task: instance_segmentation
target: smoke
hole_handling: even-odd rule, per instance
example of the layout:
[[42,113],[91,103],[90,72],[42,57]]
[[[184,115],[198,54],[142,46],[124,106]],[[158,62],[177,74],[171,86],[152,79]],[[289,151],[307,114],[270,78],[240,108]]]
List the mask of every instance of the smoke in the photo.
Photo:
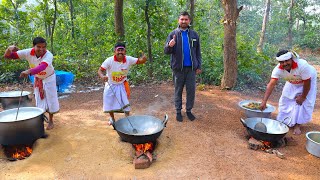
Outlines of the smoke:
[[166,111],[171,104],[170,101],[166,96],[156,95],[155,95],[153,103],[150,104],[146,110],[148,115],[154,115],[164,111],[165,109]]

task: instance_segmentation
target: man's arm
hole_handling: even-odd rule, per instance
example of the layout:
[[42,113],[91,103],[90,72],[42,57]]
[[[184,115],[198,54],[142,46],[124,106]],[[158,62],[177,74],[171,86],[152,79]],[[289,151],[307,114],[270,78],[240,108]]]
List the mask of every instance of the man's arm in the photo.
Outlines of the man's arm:
[[16,51],[20,50],[14,45],[12,45],[8,47],[5,52],[4,57],[4,58],[13,59],[19,59],[19,57],[16,52]]
[[41,62],[39,65],[34,68],[28,69],[24,71],[23,70],[20,74],[20,77],[28,77],[29,74],[32,75],[38,74],[39,73],[47,68],[48,64],[45,62]]
[[173,48],[176,43],[176,38],[175,34],[171,33],[170,33],[167,38],[166,43],[164,49],[164,53],[167,54],[172,54],[173,52]]
[[302,105],[302,104],[305,100],[310,90],[311,84],[311,78],[308,79],[303,81],[303,90],[302,94],[297,96],[296,99],[297,104]]
[[202,71],[202,67],[201,69],[202,63],[201,49],[200,46],[200,39],[198,35],[197,34],[198,38],[198,42],[199,42],[198,46],[196,50],[196,57],[198,62],[198,66],[196,72],[196,74],[200,74]]
[[143,53],[141,57],[139,57],[136,64],[144,64],[147,60],[147,58],[144,53]]
[[266,91],[264,95],[264,96],[263,100],[260,106],[260,109],[263,110],[266,108],[266,105],[269,97],[273,91],[274,88],[277,83],[278,79],[272,78],[271,78],[267,86]]
[[108,77],[104,75],[104,72],[107,70],[103,69],[105,68],[99,67],[98,71],[98,75],[100,78],[101,79],[105,82],[108,81]]

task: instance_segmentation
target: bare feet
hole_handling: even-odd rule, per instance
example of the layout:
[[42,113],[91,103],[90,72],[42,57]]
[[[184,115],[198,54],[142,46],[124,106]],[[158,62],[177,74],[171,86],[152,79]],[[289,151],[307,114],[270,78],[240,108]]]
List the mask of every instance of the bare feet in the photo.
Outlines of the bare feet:
[[293,132],[294,135],[300,135],[301,133],[300,125],[296,124],[294,127]]
[[49,122],[46,128],[46,130],[50,130],[54,128],[54,125],[52,120],[51,122]]

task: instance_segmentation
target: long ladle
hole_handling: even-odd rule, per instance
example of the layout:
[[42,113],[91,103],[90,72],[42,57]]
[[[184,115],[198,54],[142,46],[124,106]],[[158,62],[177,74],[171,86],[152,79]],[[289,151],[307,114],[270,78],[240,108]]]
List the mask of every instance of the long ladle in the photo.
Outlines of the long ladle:
[[[114,94],[115,98],[119,104],[120,106],[122,106],[115,93],[113,90],[113,89],[108,81],[109,80],[106,81],[111,89],[112,93]],[[126,118],[130,124],[133,130],[133,133],[136,134],[138,133],[137,129],[135,129],[127,116],[126,117]],[[121,108],[123,112],[125,110],[121,107]]]
[[266,126],[262,121],[263,110],[261,110],[261,114],[260,118],[261,122],[256,123],[254,127],[254,130],[265,133],[267,132],[267,127]]
[[23,91],[23,87],[26,81],[26,77],[25,79],[24,77],[22,86],[21,90],[21,94],[20,95],[18,107],[15,120],[17,121],[17,119],[20,107],[22,97]]

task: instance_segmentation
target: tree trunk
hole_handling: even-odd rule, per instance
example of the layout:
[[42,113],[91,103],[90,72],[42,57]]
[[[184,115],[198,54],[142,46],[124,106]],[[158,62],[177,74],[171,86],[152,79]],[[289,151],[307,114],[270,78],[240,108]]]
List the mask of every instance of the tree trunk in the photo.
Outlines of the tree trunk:
[[54,33],[55,27],[57,16],[57,0],[54,0],[54,15],[52,28],[51,41],[51,52],[54,53],[53,43],[54,39],[53,36],[54,38]]
[[70,5],[69,9],[70,13],[71,25],[71,34],[73,40],[75,38],[74,31],[74,16],[73,12],[74,14],[74,9],[72,0],[69,0],[69,7]]
[[195,4],[195,0],[190,0],[190,12],[191,20],[190,25],[191,23],[191,29],[193,29],[194,23],[194,16]]
[[20,21],[18,9],[18,5],[17,2],[15,2],[11,0],[11,3],[14,9],[15,18],[14,19],[16,23],[17,37],[17,39],[15,43],[17,46],[20,40],[19,37],[20,39],[20,25],[19,21]]
[[222,4],[225,12],[223,23],[224,23],[224,73],[221,82],[221,88],[224,89],[230,89],[236,86],[238,70],[237,59],[236,38],[236,22],[240,12],[242,9],[242,5],[238,10],[237,5],[237,1],[235,0],[222,0]]
[[145,18],[147,25],[147,44],[149,61],[151,62],[153,61],[152,52],[151,37],[151,27],[149,15],[149,6],[150,0],[146,0],[145,13]]
[[293,22],[292,11],[294,4],[294,0],[291,0],[291,3],[289,8],[288,17],[289,22],[288,33],[288,47],[289,49],[292,48],[292,32]]
[[263,52],[263,47],[265,39],[266,27],[268,23],[270,8],[270,0],[266,0],[266,5],[264,17],[262,25],[262,29],[261,31],[259,43],[257,47],[257,52],[259,53]]
[[115,32],[118,38],[118,41],[124,41],[125,39],[124,25],[123,18],[123,0],[115,0],[114,14],[115,16]]
[[[149,13],[149,9],[150,5],[149,7],[150,0],[146,0],[146,3],[144,11],[145,11],[145,18],[147,25],[147,40],[148,56],[149,62],[152,63],[153,61],[152,53],[151,36],[151,27]],[[152,71],[153,73],[152,66],[148,66],[148,70],[147,70],[149,78],[150,77],[152,77]]]
[[49,8],[48,1],[46,0],[44,1],[45,5],[45,17],[44,15],[45,21],[46,35],[46,39],[50,38],[51,34],[51,27],[50,22],[47,18],[47,17],[49,13]]

